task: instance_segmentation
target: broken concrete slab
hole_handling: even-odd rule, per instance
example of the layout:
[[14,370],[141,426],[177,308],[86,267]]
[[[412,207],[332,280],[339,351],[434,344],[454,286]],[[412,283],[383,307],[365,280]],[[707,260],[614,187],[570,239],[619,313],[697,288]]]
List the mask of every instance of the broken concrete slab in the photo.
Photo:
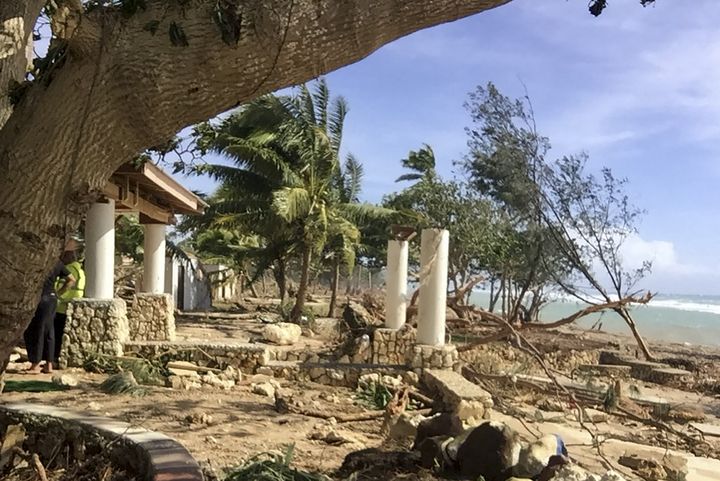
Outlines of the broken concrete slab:
[[691,422],[689,426],[707,436],[720,437],[720,426],[712,424],[707,423]]
[[649,381],[658,384],[674,387],[681,387],[689,385],[693,380],[693,374],[686,370],[669,367],[667,368],[653,368],[649,374]]
[[492,396],[485,390],[469,381],[459,374],[453,371],[436,369],[425,369],[423,373],[422,381],[435,399],[441,402],[444,410],[457,414],[462,421],[475,421],[486,418],[486,414],[493,406]]

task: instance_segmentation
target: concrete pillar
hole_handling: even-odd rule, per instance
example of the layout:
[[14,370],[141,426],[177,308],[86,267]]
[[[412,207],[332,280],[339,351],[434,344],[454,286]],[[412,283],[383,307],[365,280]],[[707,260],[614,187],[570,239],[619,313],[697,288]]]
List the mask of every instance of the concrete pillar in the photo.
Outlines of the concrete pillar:
[[399,329],[406,323],[407,295],[408,255],[408,242],[403,240],[390,240],[388,243],[387,258],[386,281],[386,327],[390,329]]
[[165,260],[166,256],[165,239],[165,224],[144,224],[144,265],[143,292],[158,294],[164,293],[165,285]]
[[431,345],[444,345],[445,341],[446,308],[448,267],[449,231],[437,229],[423,229],[421,237],[421,264],[417,340],[418,344]]
[[112,199],[104,203],[94,203],[88,211],[85,224],[85,240],[86,244],[85,259],[86,282],[85,297],[93,299],[112,299],[114,295],[115,223],[115,203]]

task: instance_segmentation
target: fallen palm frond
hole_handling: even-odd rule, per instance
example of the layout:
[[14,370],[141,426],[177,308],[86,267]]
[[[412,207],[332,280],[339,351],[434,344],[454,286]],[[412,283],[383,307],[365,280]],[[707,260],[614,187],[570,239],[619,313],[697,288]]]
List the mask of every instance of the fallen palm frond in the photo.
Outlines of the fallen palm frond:
[[370,409],[382,410],[386,408],[388,404],[393,397],[393,394],[388,387],[381,383],[371,382],[366,387],[359,390],[355,396],[355,397],[361,404]]
[[284,453],[266,453],[260,454],[250,459],[240,467],[232,471],[226,476],[224,481],[330,481],[330,478],[320,474],[312,473],[301,471],[291,467],[294,451],[294,445],[289,445]]
[[109,377],[100,385],[100,389],[107,394],[128,394],[134,396],[143,396],[148,393],[147,389],[139,385],[132,373],[128,371],[114,374]]
[[20,392],[37,393],[46,392],[63,391],[68,389],[68,387],[55,384],[47,381],[31,380],[6,380],[3,391],[7,393],[12,392]]
[[138,384],[164,386],[165,380],[168,374],[167,368],[160,362],[143,358],[138,358],[111,356],[98,353],[92,353],[87,356],[83,366],[86,371],[99,373],[112,374],[127,372],[131,372]]

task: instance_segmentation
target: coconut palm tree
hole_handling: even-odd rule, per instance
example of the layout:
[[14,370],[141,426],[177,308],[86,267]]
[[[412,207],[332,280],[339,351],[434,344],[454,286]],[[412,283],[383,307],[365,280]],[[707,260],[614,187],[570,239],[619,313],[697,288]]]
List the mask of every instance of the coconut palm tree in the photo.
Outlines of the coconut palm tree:
[[221,182],[221,202],[217,210],[224,213],[217,221],[241,227],[286,247],[286,253],[300,258],[300,276],[296,301],[291,312],[291,319],[298,320],[302,314],[307,293],[311,258],[326,252],[338,260],[335,264],[353,266],[354,250],[359,243],[358,222],[389,215],[389,210],[357,202],[362,168],[351,156],[342,168],[339,154],[347,105],[342,96],[331,100],[327,85],[324,80],[316,82],[312,91],[303,84],[294,96],[265,96],[243,107],[219,125],[204,141],[209,148],[231,160],[233,165],[209,164],[200,169]]

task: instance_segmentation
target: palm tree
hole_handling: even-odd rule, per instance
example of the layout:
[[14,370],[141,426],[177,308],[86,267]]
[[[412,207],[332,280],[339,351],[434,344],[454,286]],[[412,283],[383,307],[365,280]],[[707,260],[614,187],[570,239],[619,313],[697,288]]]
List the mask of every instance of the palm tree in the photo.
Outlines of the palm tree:
[[389,210],[357,202],[361,168],[355,158],[349,158],[342,170],[339,155],[347,104],[341,96],[331,101],[327,84],[322,79],[316,83],[312,92],[303,84],[295,96],[265,96],[245,106],[222,123],[205,141],[210,149],[229,158],[234,165],[208,164],[201,170],[222,182],[222,203],[217,210],[225,213],[220,222],[229,223],[272,240],[269,244],[286,246],[286,253],[300,257],[301,272],[296,301],[291,312],[291,319],[298,320],[303,312],[308,285],[311,260],[314,255],[320,255],[328,244],[332,246],[331,252],[345,264],[354,259],[354,248],[359,242],[358,222],[367,218],[387,215]]

